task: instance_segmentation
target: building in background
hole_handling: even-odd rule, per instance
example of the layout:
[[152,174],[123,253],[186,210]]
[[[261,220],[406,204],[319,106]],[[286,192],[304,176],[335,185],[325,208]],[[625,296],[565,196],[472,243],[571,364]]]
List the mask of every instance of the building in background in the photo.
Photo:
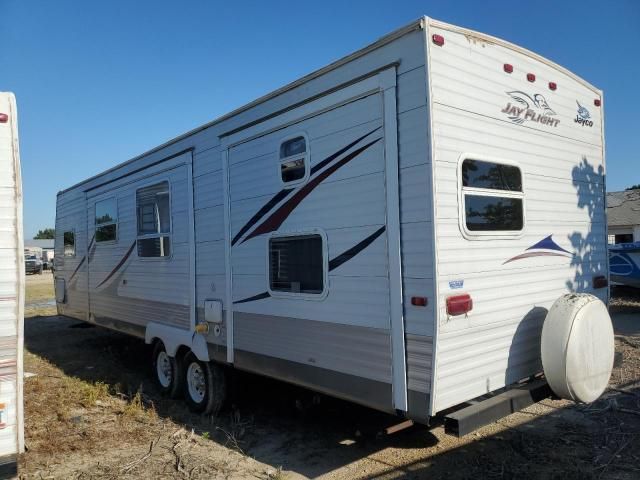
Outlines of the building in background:
[[640,241],[640,189],[635,189],[618,192],[608,192],[607,197],[608,244],[630,243],[636,241]]

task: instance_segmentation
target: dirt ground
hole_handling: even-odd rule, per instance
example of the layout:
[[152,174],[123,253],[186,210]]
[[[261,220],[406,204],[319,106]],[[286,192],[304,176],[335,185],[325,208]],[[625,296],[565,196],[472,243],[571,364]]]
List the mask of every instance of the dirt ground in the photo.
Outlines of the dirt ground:
[[472,478],[616,478],[625,479],[640,478],[640,293],[631,290],[615,289],[611,310],[616,330],[616,344],[619,358],[608,390],[600,400],[589,406],[548,399],[461,439],[445,435],[442,426],[415,426],[391,436],[376,435],[384,428],[397,423],[397,419],[351,404],[326,398],[314,406],[309,393],[272,380],[248,375],[234,376],[232,404],[215,419],[190,414],[182,402],[163,399],[153,385],[149,371],[149,350],[140,340],[56,316],[50,273],[27,277],[27,307],[25,315],[25,371],[30,373],[25,380],[25,431],[27,451],[20,460],[20,478],[38,479],[187,478],[261,479]]

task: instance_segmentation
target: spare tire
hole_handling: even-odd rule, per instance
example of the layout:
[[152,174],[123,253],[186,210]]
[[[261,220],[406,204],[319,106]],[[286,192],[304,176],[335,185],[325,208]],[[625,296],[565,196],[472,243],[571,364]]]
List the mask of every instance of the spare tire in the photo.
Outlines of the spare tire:
[[556,300],[547,314],[543,327],[541,341],[541,357],[545,376],[553,392],[561,398],[587,403],[593,402],[603,393],[607,385],[612,371],[614,359],[614,337],[612,324],[607,308],[603,302],[593,295],[582,293],[564,295]]

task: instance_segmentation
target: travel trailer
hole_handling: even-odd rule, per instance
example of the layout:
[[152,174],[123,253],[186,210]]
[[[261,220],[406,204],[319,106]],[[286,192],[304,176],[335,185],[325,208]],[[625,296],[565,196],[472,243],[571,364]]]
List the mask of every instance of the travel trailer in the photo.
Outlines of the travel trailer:
[[0,205],[0,258],[1,262],[0,275],[0,478],[13,478],[17,473],[17,454],[24,452],[23,413],[23,322],[25,269],[22,224],[22,194],[18,139],[17,113],[15,98],[12,93],[0,92]]
[[[153,371],[160,388],[170,396],[182,394],[194,411],[216,412],[224,397],[224,374],[232,368],[258,373],[424,423],[441,412],[490,394],[492,403],[481,402],[450,419],[451,431],[460,434],[495,417],[495,402],[509,409],[553,392],[588,402],[603,392],[613,365],[613,338],[606,306],[608,302],[602,92],[557,64],[502,40],[424,17],[356,52],[224,116],[57,194],[55,287],[58,313],[137,336],[153,346]],[[564,339],[577,349],[583,361],[574,366],[552,341],[543,349],[545,335]],[[564,328],[579,321],[584,328]]]

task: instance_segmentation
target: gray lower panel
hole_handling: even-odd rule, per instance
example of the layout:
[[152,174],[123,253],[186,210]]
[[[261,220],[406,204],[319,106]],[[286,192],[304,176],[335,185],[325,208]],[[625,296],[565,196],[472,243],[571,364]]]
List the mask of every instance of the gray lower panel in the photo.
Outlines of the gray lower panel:
[[363,378],[391,385],[392,364],[391,357],[390,335],[388,330],[293,318],[238,312],[234,312],[234,345],[236,349],[290,361],[309,366]]
[[123,333],[142,338],[145,338],[145,327],[127,322],[107,317],[101,317],[95,316],[92,323],[107,328]]
[[417,335],[407,334],[406,339],[407,373],[407,378],[408,390],[427,394],[430,392],[431,380],[432,359],[433,337],[421,336]]
[[392,403],[392,388],[390,384],[371,380],[330,370],[240,350],[235,350],[234,355],[236,368],[260,374],[305,387],[317,391],[386,412],[395,413]]
[[429,394],[410,390],[408,392],[408,408],[407,417],[408,417],[418,422],[427,424],[429,420],[428,412],[429,406]]

